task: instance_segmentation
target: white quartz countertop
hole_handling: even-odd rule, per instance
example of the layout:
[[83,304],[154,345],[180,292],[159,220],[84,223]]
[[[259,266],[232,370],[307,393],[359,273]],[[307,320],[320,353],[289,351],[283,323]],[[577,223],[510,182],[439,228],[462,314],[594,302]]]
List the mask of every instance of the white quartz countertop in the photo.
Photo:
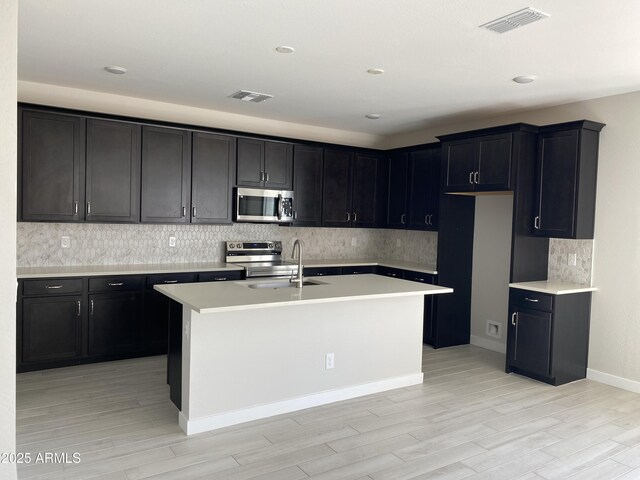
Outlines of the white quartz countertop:
[[384,259],[380,258],[366,259],[307,259],[303,258],[303,265],[310,268],[317,267],[332,267],[355,266],[382,266],[407,270],[430,274],[437,275],[437,270],[435,266],[421,263]]
[[571,284],[549,281],[534,281],[530,282],[510,283],[508,287],[556,295],[561,295],[579,293],[596,291],[597,287],[586,286],[575,284]]
[[[317,285],[306,285],[302,289],[292,288],[249,288],[257,284],[278,283],[271,280],[254,280],[163,285],[153,286],[156,290],[199,313],[210,313],[307,304],[391,297],[443,294],[454,292],[451,288],[403,280],[371,274],[323,277],[306,277],[305,280],[317,281]],[[287,285],[289,280],[283,280],[278,285]]]
[[152,274],[221,271],[233,271],[242,270],[244,268],[225,263],[213,262],[197,263],[157,264],[113,265],[76,266],[64,267],[23,267],[17,269],[17,278],[40,278],[63,277],[90,276]]

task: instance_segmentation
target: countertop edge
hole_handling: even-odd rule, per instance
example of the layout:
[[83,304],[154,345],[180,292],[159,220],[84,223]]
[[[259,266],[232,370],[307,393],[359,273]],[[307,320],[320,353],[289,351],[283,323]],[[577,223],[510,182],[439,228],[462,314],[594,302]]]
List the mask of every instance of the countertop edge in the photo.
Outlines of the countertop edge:
[[580,293],[593,292],[598,290],[597,287],[589,286],[583,286],[567,284],[566,287],[559,283],[558,283],[553,286],[546,287],[542,285],[538,286],[534,285],[527,285],[526,282],[521,283],[510,283],[508,287],[524,290],[554,295],[564,295]]

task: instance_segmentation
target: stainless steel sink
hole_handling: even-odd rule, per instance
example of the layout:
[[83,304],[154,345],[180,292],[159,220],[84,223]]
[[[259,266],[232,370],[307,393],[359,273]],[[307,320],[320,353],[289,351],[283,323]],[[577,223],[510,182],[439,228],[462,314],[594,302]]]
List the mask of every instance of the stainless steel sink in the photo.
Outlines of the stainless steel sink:
[[[292,288],[296,288],[296,284],[289,281],[289,279],[284,279],[282,280],[259,281],[257,282],[248,284],[244,283],[248,288],[257,289],[277,289]],[[309,286],[322,285],[327,283],[314,280],[304,280],[303,286]]]

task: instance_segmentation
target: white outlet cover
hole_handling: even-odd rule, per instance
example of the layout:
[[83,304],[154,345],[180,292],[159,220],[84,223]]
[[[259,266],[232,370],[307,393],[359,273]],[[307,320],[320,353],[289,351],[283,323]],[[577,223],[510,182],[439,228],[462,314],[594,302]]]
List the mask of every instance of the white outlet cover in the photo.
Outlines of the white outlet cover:
[[335,365],[335,357],[334,353],[328,353],[326,354],[325,363],[325,367],[328,371],[328,369],[333,369]]
[[175,247],[176,245],[176,237],[172,236],[170,236],[169,239],[169,247]]
[[62,236],[61,239],[61,248],[70,248],[70,237],[68,236]]
[[396,239],[396,247],[401,247],[401,243],[402,245],[401,239]]
[[577,262],[577,254],[573,253],[569,254],[568,255],[568,265],[572,266],[576,266]]
[[356,237],[352,237],[351,240],[351,244],[353,247],[357,246],[357,239]]
[[491,321],[487,321],[486,332],[487,335],[496,338],[501,338],[501,324]]

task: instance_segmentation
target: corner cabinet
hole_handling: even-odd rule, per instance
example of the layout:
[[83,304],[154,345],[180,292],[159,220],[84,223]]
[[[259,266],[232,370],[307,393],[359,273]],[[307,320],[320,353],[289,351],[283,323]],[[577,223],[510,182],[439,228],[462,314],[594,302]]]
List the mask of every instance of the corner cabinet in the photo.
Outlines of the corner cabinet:
[[239,138],[237,156],[237,186],[259,187],[292,190],[292,166],[293,144],[244,138]]
[[604,124],[584,120],[580,121],[549,126],[540,128],[538,151],[538,170],[536,208],[533,227],[536,235],[546,237],[580,239],[592,239],[594,233],[597,168],[599,134]]
[[509,312],[507,342],[506,373],[515,372],[554,385],[558,385],[585,378],[587,365],[591,292],[554,295],[519,289],[511,287],[509,295]]

